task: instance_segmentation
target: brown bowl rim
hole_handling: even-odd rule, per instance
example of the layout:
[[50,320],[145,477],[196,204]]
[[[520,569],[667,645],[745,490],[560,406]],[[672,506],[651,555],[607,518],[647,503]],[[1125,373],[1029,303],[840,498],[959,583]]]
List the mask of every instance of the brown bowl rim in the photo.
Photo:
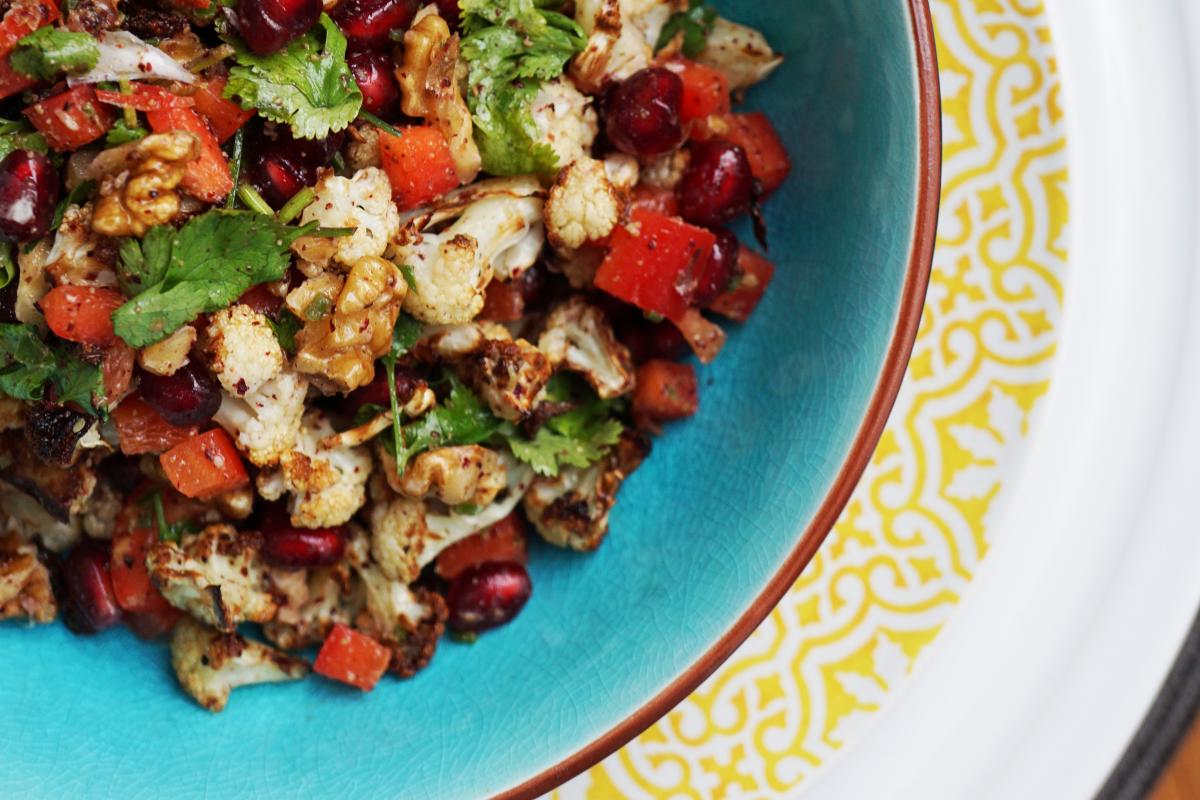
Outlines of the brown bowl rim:
[[773,610],[817,552],[849,500],[873,454],[892,411],[911,356],[923,310],[931,271],[938,217],[941,179],[941,105],[938,66],[929,0],[909,0],[916,50],[920,135],[920,169],[915,231],[895,329],[881,373],[865,416],[846,459],[822,505],[797,544],[753,603],[720,639],[679,676],[629,716],[568,757],[523,782],[494,796],[494,800],[531,800],[559,786],[612,754],[668,713],[723,664]]

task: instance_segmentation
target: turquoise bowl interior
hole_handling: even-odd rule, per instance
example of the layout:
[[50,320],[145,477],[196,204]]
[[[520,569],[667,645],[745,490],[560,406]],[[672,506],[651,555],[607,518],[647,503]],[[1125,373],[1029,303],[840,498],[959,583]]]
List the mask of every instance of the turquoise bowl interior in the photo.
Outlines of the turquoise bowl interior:
[[88,638],[73,637],[60,624],[37,629],[0,625],[0,795],[7,797],[201,797],[476,798],[520,788],[519,795],[541,790],[620,744],[704,676],[771,603],[800,566],[796,553],[803,536],[810,552],[829,524],[830,502],[875,443],[871,431],[890,404],[925,286],[919,238],[932,236],[932,221],[919,218],[919,198],[936,178],[936,155],[922,164],[921,76],[910,0],[713,0],[724,15],[762,28],[789,60],[769,82],[751,91],[747,106],[768,111],[788,144],[796,168],[790,181],[767,205],[776,280],[752,323],[732,333],[725,354],[701,371],[702,411],[693,421],[673,426],[620,495],[608,540],[596,555],[579,555],[536,545],[532,551],[533,598],[517,622],[470,645],[444,641],[431,667],[409,682],[386,680],[370,696],[320,680],[238,690],[223,714],[204,712],[177,688],[165,646],[144,644],[123,629]]

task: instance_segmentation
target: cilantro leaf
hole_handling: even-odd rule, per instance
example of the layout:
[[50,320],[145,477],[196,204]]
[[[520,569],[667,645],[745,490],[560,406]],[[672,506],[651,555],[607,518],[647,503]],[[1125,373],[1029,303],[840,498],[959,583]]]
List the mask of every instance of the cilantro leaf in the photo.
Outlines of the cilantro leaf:
[[506,429],[507,424],[495,416],[479,397],[452,375],[448,372],[451,383],[451,391],[445,400],[418,420],[402,427],[403,440],[398,448],[395,442],[389,439],[384,439],[384,447],[397,457],[397,471],[402,473],[412,457],[427,450],[450,446],[476,444],[492,439]]
[[306,34],[290,42],[285,49],[267,56],[256,55],[240,41],[231,37],[227,39],[234,48],[237,65],[231,67],[224,94],[227,98],[238,97],[244,108],[258,110],[263,117],[276,122],[289,124],[296,138],[318,139],[346,128],[359,114],[363,98],[345,59],[347,40],[327,14],[322,13],[318,24]]
[[87,33],[70,31],[46,25],[19,40],[16,48],[9,57],[9,63],[16,71],[28,77],[39,80],[50,80],[62,73],[83,73],[95,67],[101,53],[96,40]]
[[0,119],[0,160],[16,149],[30,150],[43,154],[49,154],[48,144],[42,134],[34,131],[30,125],[24,121],[15,121]]
[[113,126],[106,134],[105,145],[112,147],[140,140],[148,135],[148,131],[140,126],[128,126],[123,118],[118,118]]
[[561,76],[569,60],[585,46],[586,39],[581,28],[569,17],[540,7],[536,0],[462,0],[462,55],[468,66],[468,105],[475,123],[475,136],[482,155],[484,170],[495,175],[553,173],[558,165],[554,150],[537,136],[530,108],[531,103],[541,84]]
[[115,333],[133,347],[143,347],[161,340],[201,313],[216,311],[229,305],[254,285],[281,279],[291,263],[289,248],[294,240],[312,231],[313,225],[296,228],[284,226],[271,217],[248,211],[213,210],[191,220],[177,231],[164,227],[151,228],[140,244],[131,238],[120,243],[122,287],[135,297],[112,314]]
[[[603,401],[593,395],[591,399],[583,402],[577,408],[552,418],[541,426],[532,440],[509,436],[508,443],[514,456],[532,466],[538,475],[556,477],[564,465],[585,468],[605,457],[611,447],[618,442],[624,430],[624,424],[612,417],[613,403]],[[548,387],[547,396],[563,396],[555,387]]]
[[60,201],[56,208],[51,221],[50,230],[57,230],[61,224],[64,215],[68,207],[72,205],[82,205],[92,196],[97,186],[96,180],[88,179],[80,182]]
[[423,330],[421,323],[401,311],[394,328],[392,344],[389,354],[383,358],[388,385],[389,399],[392,418],[393,438],[392,444],[394,453],[402,453],[404,445],[404,437],[395,372],[398,359],[410,350],[420,338]]
[[293,314],[284,308],[277,319],[268,317],[268,321],[283,350],[289,354],[294,354],[296,349],[295,336],[303,327],[303,323]]
[[717,11],[701,0],[690,0],[688,10],[673,14],[663,28],[655,47],[656,53],[664,48],[679,34],[683,33],[683,54],[689,58],[696,58],[707,47],[707,40],[718,17]]
[[50,385],[54,390],[55,399],[60,403],[75,402],[93,417],[100,415],[94,405],[94,398],[103,396],[103,383],[101,370],[76,358],[64,349],[52,347],[41,340],[31,326],[9,323],[0,325],[0,393],[22,400],[40,400],[45,398],[45,386]]

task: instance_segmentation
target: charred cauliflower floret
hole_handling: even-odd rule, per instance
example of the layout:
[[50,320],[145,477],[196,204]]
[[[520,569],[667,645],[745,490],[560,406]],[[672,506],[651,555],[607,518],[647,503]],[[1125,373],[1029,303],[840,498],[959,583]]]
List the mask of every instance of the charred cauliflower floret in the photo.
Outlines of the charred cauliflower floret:
[[284,365],[283,351],[266,316],[244,304],[237,304],[216,312],[211,317],[203,338],[202,350],[210,367],[227,393],[239,397],[256,392],[279,375]]
[[731,22],[723,18],[717,18],[707,38],[705,49],[698,55],[697,60],[722,72],[729,81],[730,90],[735,92],[746,89],[764,80],[783,62],[783,58],[775,54],[765,37],[757,30]]
[[495,276],[505,280],[518,276],[535,263],[544,243],[542,188],[534,177],[486,180],[452,193],[434,207],[415,212],[403,226],[388,254],[393,262],[410,267],[416,284],[404,299],[404,310],[419,320],[434,324],[456,324],[470,321],[482,311],[487,286]]
[[267,622],[276,614],[277,604],[265,587],[262,564],[259,558],[262,536],[254,532],[240,532],[228,525],[211,525],[198,534],[185,537],[181,542],[162,541],[152,545],[147,555],[146,565],[153,582],[169,603],[208,625],[222,631],[233,631],[242,621]]
[[21,619],[39,623],[53,622],[57,614],[57,604],[52,590],[49,571],[38,558],[37,549],[34,545],[21,541],[18,537],[11,535],[0,539],[0,620]]
[[402,96],[401,110],[407,115],[427,119],[442,133],[449,145],[459,183],[468,184],[475,180],[482,166],[482,158],[474,137],[473,121],[461,90],[466,78],[466,65],[460,59],[460,38],[439,15],[436,6],[430,4],[418,12],[409,30],[405,33],[403,62],[396,73]]
[[302,660],[231,632],[219,632],[185,616],[173,629],[170,648],[173,667],[181,687],[202,706],[215,713],[224,710],[233,689],[249,685],[296,680],[304,677],[308,671],[307,664]]
[[277,470],[261,472],[258,477],[258,489],[268,499],[279,499],[284,492],[292,494],[288,507],[292,524],[304,528],[336,527],[349,521],[365,503],[366,495],[365,487],[371,471],[371,456],[364,447],[323,449],[320,442],[334,434],[333,426],[322,412],[314,410],[305,415],[293,449],[282,453]]
[[609,83],[622,81],[652,63],[655,46],[663,28],[673,13],[686,10],[688,0],[578,0],[575,5],[575,19],[588,37],[585,49],[573,60],[570,75],[587,92],[596,94]]
[[620,219],[624,207],[621,199],[608,177],[604,163],[584,156],[561,170],[545,201],[544,215],[547,237],[555,248],[577,249],[587,242],[600,240],[610,235]]
[[114,287],[118,284],[114,266],[118,249],[111,241],[95,233],[92,228],[92,205],[88,204],[83,206],[73,205],[67,207],[55,235],[53,246],[47,255],[46,271],[58,285],[80,285]]
[[339,264],[345,269],[352,267],[358,260],[370,256],[383,256],[389,242],[399,229],[399,214],[393,202],[391,186],[384,171],[374,167],[359,170],[351,179],[331,174],[324,175],[316,186],[316,197],[301,215],[301,224],[315,222],[325,228],[351,228],[355,232],[348,237],[332,238],[305,237],[296,241],[292,249],[304,260],[322,267]]
[[589,154],[599,129],[597,116],[590,98],[580,92],[568,79],[560,78],[542,84],[530,104],[530,108],[536,132],[535,141],[548,143],[555,153],[560,167],[565,167]]
[[538,343],[539,348],[556,368],[562,367],[582,374],[601,398],[610,399],[622,396],[632,391],[635,384],[633,362],[628,348],[617,340],[610,324],[602,311],[577,296],[559,306],[549,315]]
[[277,465],[282,455],[294,447],[301,423],[308,386],[307,379],[290,370],[285,370],[273,379],[260,386],[258,390],[239,397],[225,394],[214,420],[235,437],[237,443],[256,467],[268,467]]
[[477,445],[440,448],[423,453],[413,459],[392,487],[411,499],[432,498],[451,506],[467,504],[477,506],[487,506],[506,485],[506,470],[502,459],[496,451]]
[[523,499],[523,507],[530,521],[545,540],[557,546],[583,551],[592,551],[599,547],[608,530],[608,519],[621,484],[640,464],[649,451],[649,442],[636,435],[626,433],[608,457],[586,469],[570,467],[563,470],[558,477],[537,477]]
[[263,633],[270,642],[286,650],[291,650],[321,644],[336,623],[351,625],[362,608],[361,592],[355,592],[349,568],[343,563],[333,567],[298,571],[269,570],[268,577],[271,587],[282,600],[274,620],[263,625]]
[[513,340],[507,330],[500,325],[471,323],[447,328],[423,339],[415,349],[418,356],[430,361],[448,361],[458,376],[479,394],[495,414],[506,420],[517,422],[529,415],[552,373],[550,362],[539,349],[524,339]]

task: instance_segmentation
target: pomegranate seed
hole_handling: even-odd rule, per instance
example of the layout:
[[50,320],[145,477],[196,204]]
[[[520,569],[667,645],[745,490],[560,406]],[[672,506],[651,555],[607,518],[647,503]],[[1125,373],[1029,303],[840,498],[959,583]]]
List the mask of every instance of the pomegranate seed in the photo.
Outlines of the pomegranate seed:
[[717,239],[710,256],[706,271],[700,278],[694,293],[694,305],[705,308],[715,301],[728,287],[734,276],[740,251],[740,244],[738,238],[728,230],[721,229],[716,231]]
[[644,319],[621,331],[621,339],[629,348],[634,361],[639,364],[654,360],[677,361],[691,352],[688,343],[674,324],[667,321],[652,323]]
[[[390,398],[385,370],[377,369],[375,377],[370,383],[352,392],[340,406],[347,414],[354,415],[364,406],[369,404],[384,407],[390,407]],[[402,405],[411,400],[421,381],[417,373],[398,365],[395,373],[398,402]]]
[[304,529],[293,526],[287,512],[282,505],[275,504],[266,508],[260,515],[259,525],[265,537],[262,555],[265,562],[269,565],[286,569],[301,569],[335,565],[341,558],[344,550],[345,538],[341,528],[318,529]]
[[607,105],[607,134],[612,143],[625,153],[640,156],[651,156],[666,153],[678,147],[685,137],[680,119],[684,85],[678,75],[664,68],[648,68],[637,72],[613,90]]
[[247,179],[273,207],[281,206],[300,190],[315,183],[318,169],[327,165],[342,143],[343,135],[337,134],[320,141],[295,139],[287,126],[266,125],[253,134],[247,148]]
[[141,379],[140,384],[142,397],[150,405],[170,424],[182,427],[207,423],[214,416],[221,404],[220,386],[215,377],[202,366],[193,361],[170,376],[159,376],[144,372],[140,373]]
[[0,233],[12,240],[23,241],[39,238],[47,234],[59,196],[59,180],[57,171],[46,156],[29,150],[14,150],[0,162]]
[[95,633],[115,625],[121,618],[121,610],[116,601],[109,570],[109,552],[107,546],[98,541],[87,539],[71,551],[63,564],[62,573],[63,587],[69,609],[68,617],[74,632],[84,634]]
[[747,156],[743,148],[725,140],[714,139],[693,144],[690,161],[676,189],[680,215],[685,221],[708,227],[720,226],[749,211],[754,200],[755,182]]
[[307,32],[316,22],[322,10],[322,0],[239,0],[235,17],[238,31],[251,50],[260,55],[269,55],[282,49],[291,41]]
[[528,573],[522,565],[514,562],[488,562],[468,568],[452,581],[446,596],[449,613],[448,624],[455,630],[462,632],[479,632],[506,624],[516,617],[531,595],[532,587]]
[[348,56],[347,61],[355,80],[363,94],[363,109],[385,119],[393,119],[400,105],[400,92],[395,76],[395,66],[391,58],[385,53],[377,51],[359,51]]
[[391,31],[407,29],[421,3],[416,0],[341,0],[332,12],[332,17],[352,43],[361,48],[377,48],[387,45]]

